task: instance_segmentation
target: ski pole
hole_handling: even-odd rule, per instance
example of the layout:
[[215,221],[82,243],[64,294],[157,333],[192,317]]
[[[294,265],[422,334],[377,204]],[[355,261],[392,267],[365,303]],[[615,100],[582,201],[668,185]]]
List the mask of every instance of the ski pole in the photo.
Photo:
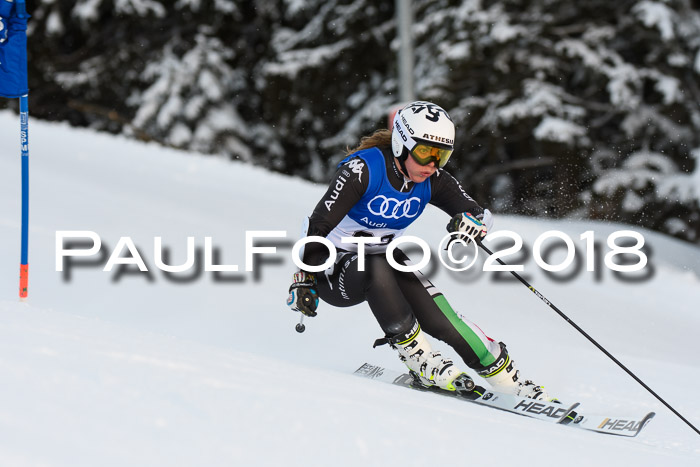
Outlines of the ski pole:
[[[539,298],[560,316],[593,344],[651,394],[699,435],[700,435],[700,430],[697,428],[674,408],[669,404],[630,370],[594,339],[574,322],[537,290],[518,274],[514,271],[508,271],[529,289]],[[478,239],[477,243],[488,255],[492,256],[494,254]],[[499,258],[495,258],[497,262],[504,266],[508,266]]]
[[299,323],[296,324],[295,328],[298,333],[303,333],[305,330],[305,326],[303,323],[304,318],[304,314],[302,313],[299,314],[301,315]]

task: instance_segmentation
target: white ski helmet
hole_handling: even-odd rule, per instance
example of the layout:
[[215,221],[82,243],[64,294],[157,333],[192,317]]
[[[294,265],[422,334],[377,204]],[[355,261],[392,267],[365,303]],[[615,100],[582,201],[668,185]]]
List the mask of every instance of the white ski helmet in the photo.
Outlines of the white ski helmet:
[[[436,104],[424,101],[416,101],[407,105],[396,113],[392,127],[392,150],[395,157],[400,160],[402,167],[409,154],[417,145],[422,144],[453,151],[455,132],[455,126],[446,111]],[[449,158],[449,152],[448,156],[440,160],[439,166],[443,167]]]

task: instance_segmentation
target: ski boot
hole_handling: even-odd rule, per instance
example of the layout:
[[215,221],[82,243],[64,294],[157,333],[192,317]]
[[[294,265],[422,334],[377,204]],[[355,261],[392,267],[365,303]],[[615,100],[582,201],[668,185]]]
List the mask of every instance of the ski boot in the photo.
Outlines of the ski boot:
[[415,387],[426,389],[437,387],[444,390],[464,394],[474,391],[475,385],[468,375],[455,366],[452,360],[443,356],[439,351],[433,351],[431,346],[417,322],[409,332],[389,339],[390,346],[398,351],[400,360],[408,367],[410,373],[414,380]]
[[501,351],[495,362],[490,366],[477,371],[495,390],[502,392],[516,395],[522,397],[551,402],[559,402],[557,399],[549,396],[544,387],[537,385],[530,380],[521,380],[520,373],[515,367],[515,363],[508,354],[505,344],[500,342]]

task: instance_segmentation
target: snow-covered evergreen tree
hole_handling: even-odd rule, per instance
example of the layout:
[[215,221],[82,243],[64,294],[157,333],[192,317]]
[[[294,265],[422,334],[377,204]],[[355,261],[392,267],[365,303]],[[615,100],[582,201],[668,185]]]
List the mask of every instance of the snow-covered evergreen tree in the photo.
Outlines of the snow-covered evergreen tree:
[[[606,2],[524,1],[513,0],[494,2],[475,0],[460,2],[442,1],[418,1],[417,27],[419,95],[439,101],[450,110],[460,131],[459,173],[466,185],[482,199],[490,197],[498,208],[540,215],[580,214],[625,221],[656,228],[692,240],[699,238],[698,200],[686,188],[697,165],[692,153],[698,146],[698,58],[700,50],[700,15],[696,4],[687,0]],[[657,177],[649,187],[628,183],[612,174],[636,173],[640,154],[652,154],[666,159],[663,183]],[[638,190],[653,190],[655,195],[641,194]],[[645,202],[629,203],[634,196]]]
[[[457,150],[449,167],[481,202],[497,210],[551,216],[574,215],[619,220],[648,226],[692,241],[700,241],[699,157],[700,151],[700,4],[690,0],[589,0],[581,3],[562,0],[414,0],[417,97],[436,101],[450,112],[457,126]],[[388,108],[397,102],[395,3],[364,0],[30,0],[30,81],[33,114],[238,159],[319,181],[326,180],[347,147],[386,122]]]

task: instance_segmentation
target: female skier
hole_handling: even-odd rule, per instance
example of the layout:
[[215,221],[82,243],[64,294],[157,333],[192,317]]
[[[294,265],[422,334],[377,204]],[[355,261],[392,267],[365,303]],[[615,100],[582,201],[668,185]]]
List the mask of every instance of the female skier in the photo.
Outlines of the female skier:
[[[459,317],[436,287],[420,273],[400,272],[390,265],[385,256],[386,246],[396,238],[421,214],[429,202],[452,216],[447,228],[465,242],[485,236],[493,221],[490,211],[479,206],[463,189],[457,180],[443,169],[453,151],[455,127],[447,112],[434,103],[418,101],[409,104],[395,114],[391,130],[379,130],[363,139],[339,165],[327,191],[308,220],[306,235],[325,237],[336,246],[337,255],[332,265],[318,274],[302,270],[294,274],[287,303],[290,308],[311,317],[315,316],[319,298],[333,306],[344,307],[367,301],[385,336],[374,344],[388,343],[399,352],[399,357],[424,386],[436,386],[449,391],[468,392],[473,386],[472,379],[438,351],[433,351],[425,333],[450,345],[465,362],[497,390],[535,399],[551,400],[543,388],[528,380],[522,380],[504,345],[489,338],[475,324]],[[306,244],[302,258],[305,265],[320,266],[328,259],[328,248],[315,242]],[[366,244],[364,270],[360,270],[357,243],[342,242],[343,237],[373,237],[373,243]],[[409,259],[398,247],[393,253],[397,264],[410,265]]]

